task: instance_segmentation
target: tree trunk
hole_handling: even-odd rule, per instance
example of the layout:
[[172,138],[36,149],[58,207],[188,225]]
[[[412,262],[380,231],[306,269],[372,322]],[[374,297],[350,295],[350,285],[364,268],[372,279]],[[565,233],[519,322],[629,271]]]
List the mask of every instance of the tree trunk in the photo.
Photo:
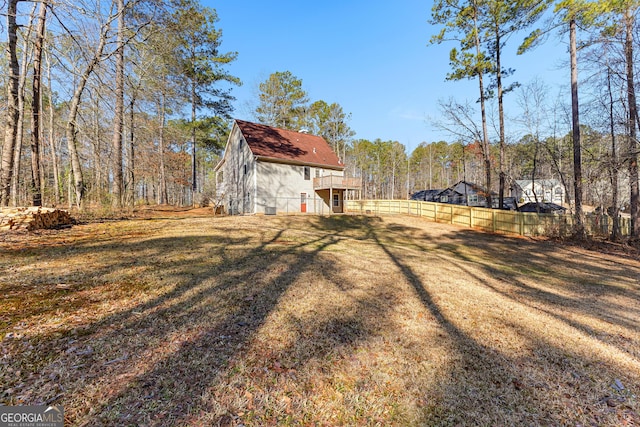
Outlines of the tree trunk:
[[46,0],[40,4],[34,54],[33,77],[32,118],[31,146],[32,186],[33,206],[42,206],[42,184],[40,178],[40,158],[41,136],[42,134],[40,125],[41,85],[41,77],[43,46],[46,22],[47,3]]
[[197,190],[196,159],[196,131],[195,127],[196,115],[196,84],[194,80],[191,87],[192,92],[191,94],[192,98],[191,113],[191,120],[192,128],[191,133],[192,155],[192,187],[193,197],[192,202],[195,203],[195,195]]
[[499,129],[499,203],[498,205],[499,209],[504,209],[505,176],[504,168],[505,160],[505,126],[504,117],[503,94],[501,66],[501,40],[500,36],[499,25],[495,24],[496,50],[496,77],[498,96]]
[[571,82],[572,120],[573,156],[574,176],[574,185],[575,217],[574,232],[576,237],[581,239],[586,237],[584,225],[584,219],[582,205],[582,192],[583,194],[582,179],[581,148],[579,114],[578,87],[577,53],[576,32],[576,23],[575,19],[571,19],[569,23],[570,45]]
[[[483,156],[485,173],[486,201],[486,208],[492,208],[491,185],[491,172],[490,149],[488,134],[486,114],[484,85],[483,78],[484,72],[481,66],[478,65],[476,72],[478,77],[480,95],[481,115],[483,138],[482,146],[483,148]],[[481,45],[479,36],[479,32],[477,24],[478,16],[477,17],[478,10],[477,6],[474,2],[474,27],[476,54],[477,56],[476,60],[479,61],[482,56],[481,51]]]
[[135,118],[134,110],[136,97],[132,92],[130,104],[130,125],[129,134],[128,167],[128,177],[127,194],[128,206],[135,207],[135,191],[136,187],[135,182],[135,148],[134,144],[135,140],[135,128],[134,124]]
[[106,27],[101,34],[99,44],[93,58],[88,64],[84,72],[81,76],[69,106],[69,114],[66,126],[66,133],[69,155],[73,174],[75,198],[76,198],[76,207],[81,208],[86,190],[82,172],[79,155],[77,148],[76,129],[76,122],[81,98],[88,79],[95,68],[101,60],[103,50],[106,44]]
[[636,131],[637,121],[637,108],[634,84],[633,47],[633,34],[634,18],[632,9],[629,7],[625,12],[624,18],[626,31],[625,40],[625,54],[629,119],[629,145],[628,149],[629,163],[630,196],[631,231],[630,236],[633,240],[640,238],[640,231],[639,204],[640,198],[638,168],[637,135]]
[[14,151],[16,142],[19,118],[18,96],[19,94],[19,80],[20,70],[17,55],[17,27],[16,17],[18,0],[9,0],[7,11],[7,23],[8,45],[7,49],[9,66],[9,76],[7,95],[7,109],[5,135],[2,154],[2,158],[0,166],[1,173],[0,180],[0,206],[8,206],[10,195],[10,190],[14,164]]
[[160,124],[159,131],[159,146],[160,168],[159,198],[159,203],[164,204],[168,203],[168,197],[165,167],[164,154],[164,139],[165,117],[165,100],[166,96],[163,89],[159,111]]
[[53,205],[55,206],[61,201],[60,194],[60,177],[58,167],[58,162],[55,144],[54,113],[55,111],[52,97],[51,68],[51,64],[45,51],[45,57],[47,65],[47,77],[49,97],[49,136],[48,138],[51,152],[54,183],[54,201]]
[[609,163],[609,172],[612,190],[612,230],[610,238],[614,242],[620,240],[620,231],[618,189],[618,164],[614,118],[614,103],[611,82],[611,69],[607,68],[607,85],[609,97],[609,117],[611,144],[611,159]]
[[112,143],[114,152],[114,163],[113,167],[114,173],[113,198],[112,204],[115,209],[122,209],[124,180],[123,179],[123,145],[124,111],[124,0],[117,0],[118,17],[117,22],[117,48],[115,54],[116,62],[115,67],[115,105]]
[[98,97],[91,97],[93,101],[92,110],[92,136],[91,140],[93,164],[93,181],[94,198],[101,201],[104,200],[105,190],[106,188],[108,192],[108,185],[105,181],[104,176],[109,176],[108,167],[106,173],[103,174],[103,166],[101,158],[102,144],[102,133],[100,125],[100,112],[101,110]]
[[24,142],[25,104],[26,79],[27,75],[26,71],[28,63],[28,59],[31,55],[31,45],[30,43],[35,15],[37,8],[37,4],[34,4],[29,16],[29,22],[26,33],[23,38],[22,50],[23,54],[20,69],[23,71],[19,79],[18,106],[18,124],[14,154],[14,167],[11,188],[11,193],[12,205],[18,206],[20,198],[19,189],[21,169],[21,160]]

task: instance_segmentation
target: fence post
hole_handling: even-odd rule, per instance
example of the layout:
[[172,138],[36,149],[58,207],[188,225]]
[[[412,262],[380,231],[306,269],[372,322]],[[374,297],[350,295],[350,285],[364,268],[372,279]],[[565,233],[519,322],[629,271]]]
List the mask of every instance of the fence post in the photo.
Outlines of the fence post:
[[492,230],[495,234],[496,230],[496,214],[494,209],[491,209],[492,219]]
[[519,230],[519,234],[522,236],[524,236],[524,214],[520,212],[518,215]]

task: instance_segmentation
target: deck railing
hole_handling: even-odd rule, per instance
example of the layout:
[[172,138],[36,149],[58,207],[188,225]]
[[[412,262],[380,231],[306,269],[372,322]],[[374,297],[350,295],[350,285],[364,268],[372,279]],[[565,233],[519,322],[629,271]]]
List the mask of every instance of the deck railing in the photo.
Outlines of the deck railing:
[[314,189],[327,189],[331,188],[338,189],[357,189],[361,188],[361,182],[360,178],[351,178],[335,175],[326,176],[315,178],[313,180]]

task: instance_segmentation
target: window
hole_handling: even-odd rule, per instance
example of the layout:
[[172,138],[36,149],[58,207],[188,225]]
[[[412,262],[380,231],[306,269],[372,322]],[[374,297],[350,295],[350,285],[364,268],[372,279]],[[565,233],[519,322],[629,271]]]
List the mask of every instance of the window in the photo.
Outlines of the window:
[[477,194],[473,194],[468,196],[468,202],[471,203],[478,203],[478,196]]
[[335,207],[339,207],[340,205],[340,203],[339,194],[334,194],[333,197],[333,206]]
[[321,169],[317,168],[315,170],[315,176],[316,178],[320,178],[321,174],[320,170]]
[[306,166],[304,166],[304,180],[310,180],[310,167]]
[[448,196],[444,195],[446,196],[441,196],[440,201],[442,203],[447,203],[448,201]]

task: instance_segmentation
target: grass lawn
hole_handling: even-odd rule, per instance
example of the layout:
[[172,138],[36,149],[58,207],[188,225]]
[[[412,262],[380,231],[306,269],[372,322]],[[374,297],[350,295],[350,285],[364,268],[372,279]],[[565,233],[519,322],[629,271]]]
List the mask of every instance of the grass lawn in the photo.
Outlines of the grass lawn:
[[0,236],[0,404],[63,404],[67,425],[212,425],[216,426],[255,425],[533,425],[640,425],[640,260],[553,243],[485,234],[409,217],[319,216],[227,217],[168,215],[162,217],[82,224],[66,230]]

